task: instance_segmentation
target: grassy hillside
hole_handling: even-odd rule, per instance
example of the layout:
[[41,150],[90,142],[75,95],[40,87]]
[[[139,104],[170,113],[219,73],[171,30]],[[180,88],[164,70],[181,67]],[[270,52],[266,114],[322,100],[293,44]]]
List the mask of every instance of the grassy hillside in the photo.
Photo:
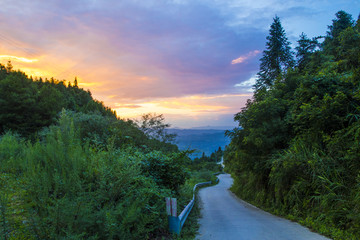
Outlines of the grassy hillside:
[[[200,160],[195,166],[186,153],[179,151],[177,146],[152,133],[152,127],[156,130],[167,125],[160,119],[154,126],[148,126],[145,131],[135,122],[118,118],[114,111],[92,98],[91,93],[78,87],[76,79],[72,85],[53,79],[32,79],[20,71],[14,71],[10,63],[6,66],[0,65],[0,239],[173,239],[169,233],[164,198],[169,196],[178,198],[179,206],[184,206],[191,199],[193,185],[199,181],[208,181],[214,177],[211,170],[218,171],[216,163],[204,164]],[[184,233],[186,238],[191,238],[195,233],[193,229]]]

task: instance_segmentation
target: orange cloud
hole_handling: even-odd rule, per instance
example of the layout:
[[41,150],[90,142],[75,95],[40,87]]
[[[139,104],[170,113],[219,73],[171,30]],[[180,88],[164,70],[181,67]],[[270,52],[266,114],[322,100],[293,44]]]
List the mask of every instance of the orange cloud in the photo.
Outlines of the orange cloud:
[[81,87],[93,87],[102,85],[101,83],[97,82],[81,82],[81,79],[78,79],[79,83],[77,84]]
[[209,95],[198,95],[178,97],[168,98],[161,98],[149,101],[140,102],[136,101],[133,103],[116,103],[114,108],[120,117],[134,118],[144,113],[150,112],[154,112],[173,115],[182,116],[185,118],[193,118],[195,115],[199,118],[206,116],[210,114],[215,114],[214,116],[221,114],[231,114],[238,111],[243,102],[244,104],[248,98],[251,98],[252,94],[231,94]]
[[[149,62],[149,58],[158,52],[147,50],[144,55],[133,55],[139,51],[135,50],[129,44],[116,41],[117,45],[114,50],[114,44],[109,44],[109,39],[98,29],[89,29],[85,26],[75,23],[74,30],[60,34],[56,32],[44,39],[39,45],[33,44],[27,44],[25,40],[18,40],[18,44],[5,44],[0,37],[0,51],[5,55],[0,55],[0,62],[4,64],[10,59],[13,63],[14,69],[20,69],[30,76],[48,78],[53,77],[57,79],[73,82],[76,75],[80,87],[90,89],[94,98],[104,102],[104,104],[115,109],[119,117],[134,118],[145,113],[154,112],[187,120],[215,119],[222,114],[234,114],[241,105],[242,100],[252,96],[248,94],[211,94],[192,94],[198,92],[206,92],[203,86],[213,89],[218,84],[215,80],[223,78],[223,74],[208,78],[208,67],[197,73],[196,65],[190,67],[181,61],[175,61],[176,68],[167,62],[159,62],[159,58]],[[137,49],[143,50],[142,46],[136,46]]]
[[39,68],[35,68],[21,67],[21,71],[25,72],[28,76],[39,77],[51,77],[51,72],[48,72],[47,70]]
[[0,55],[0,59],[14,60],[17,61],[27,63],[31,63],[36,62],[39,60],[37,59],[31,59],[23,57],[14,56],[10,55]]
[[141,105],[133,104],[121,104],[117,103],[115,104],[116,108],[120,109],[125,108],[133,109],[137,108],[141,108],[142,107]]
[[257,50],[253,50],[255,51],[252,51],[245,55],[239,57],[239,58],[232,60],[231,64],[237,64],[242,63],[248,59],[257,55],[262,51]]

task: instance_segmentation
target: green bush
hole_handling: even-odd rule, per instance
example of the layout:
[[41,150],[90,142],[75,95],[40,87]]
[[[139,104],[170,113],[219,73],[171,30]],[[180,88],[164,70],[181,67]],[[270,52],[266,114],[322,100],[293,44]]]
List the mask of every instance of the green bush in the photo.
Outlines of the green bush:
[[[0,154],[2,163],[6,161],[6,166],[2,164],[2,177],[11,174],[11,179],[15,182],[18,177],[24,185],[18,185],[12,195],[22,199],[16,207],[23,209],[22,217],[23,221],[21,225],[24,229],[29,238],[48,239],[150,239],[164,231],[167,227],[166,214],[164,210],[164,197],[170,195],[170,191],[162,185],[157,184],[154,178],[145,174],[141,164],[142,159],[152,156],[160,156],[158,152],[148,155],[137,152],[137,156],[133,155],[134,150],[125,151],[110,147],[106,150],[99,151],[81,144],[70,117],[63,113],[58,126],[51,127],[43,141],[32,144],[26,144],[10,134],[3,136],[0,142]],[[0,217],[2,225],[1,229],[4,236],[4,232],[9,236],[20,236],[19,229],[14,228],[15,219],[8,219],[11,214],[5,213],[4,206],[8,206],[2,198]],[[1,186],[9,187],[9,181],[0,181]],[[21,169],[20,173],[17,178],[13,173],[15,169]],[[9,188],[1,188],[1,191],[9,192]]]

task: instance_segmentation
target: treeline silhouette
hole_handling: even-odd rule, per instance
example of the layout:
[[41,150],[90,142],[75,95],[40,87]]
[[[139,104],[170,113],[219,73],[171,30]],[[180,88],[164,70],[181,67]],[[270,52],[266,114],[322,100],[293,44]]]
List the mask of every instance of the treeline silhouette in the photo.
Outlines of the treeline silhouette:
[[56,123],[61,110],[65,109],[67,113],[73,120],[76,128],[80,133],[81,139],[96,145],[106,145],[106,141],[112,136],[116,136],[114,139],[116,147],[120,147],[125,144],[138,146],[146,146],[152,149],[167,151],[177,151],[177,146],[164,141],[160,144],[159,139],[146,137],[144,132],[142,132],[134,121],[127,119],[120,119],[112,109],[104,105],[103,102],[93,99],[91,92],[78,87],[78,83],[76,77],[73,83],[57,80],[53,78],[49,79],[36,78],[28,77],[22,70],[14,71],[10,61],[6,66],[0,64],[0,134],[10,131],[32,140],[37,138],[46,131],[46,127]]

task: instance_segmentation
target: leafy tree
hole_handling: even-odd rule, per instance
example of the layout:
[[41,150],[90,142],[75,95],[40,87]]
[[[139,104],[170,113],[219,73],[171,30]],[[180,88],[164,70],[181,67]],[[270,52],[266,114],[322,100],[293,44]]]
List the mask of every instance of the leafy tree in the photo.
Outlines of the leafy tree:
[[185,166],[186,161],[190,161],[183,153],[173,154],[167,156],[159,152],[153,151],[143,156],[141,163],[141,165],[144,175],[151,176],[157,184],[163,188],[169,189],[175,192],[178,191],[180,186],[184,184],[186,180],[189,176],[189,174]]
[[59,113],[62,109],[64,105],[64,98],[61,92],[55,88],[50,86],[51,85],[42,85],[41,87],[39,86],[36,109],[37,107],[37,112],[39,112],[40,118],[42,122],[41,126],[48,126],[52,124],[56,118]]
[[353,69],[354,70],[359,66],[360,60],[360,48],[357,46],[360,46],[360,29],[349,27],[342,31],[338,37],[339,43],[337,47],[337,56],[340,64],[341,70],[349,70]]
[[176,136],[175,134],[171,134],[167,133],[167,127],[168,129],[171,125],[167,123],[164,123],[165,119],[163,115],[163,114],[147,113],[149,114],[146,114],[142,115],[140,121],[138,121],[139,129],[142,131],[150,138],[156,139],[162,142],[169,143],[173,142]]
[[263,51],[263,56],[260,60],[260,70],[258,74],[258,78],[255,87],[257,91],[263,88],[267,89],[271,87],[276,79],[280,77],[283,72],[294,65],[293,54],[291,50],[290,43],[287,38],[284,30],[281,24],[279,17],[276,16],[273,20],[274,20],[270,27],[269,34],[270,35],[265,38],[269,41],[266,42],[266,50]]
[[42,126],[39,122],[40,120],[39,113],[36,108],[36,102],[38,94],[36,87],[32,83],[23,73],[17,72],[13,72],[6,77],[0,81],[0,124],[1,128],[0,131],[11,130],[17,131],[22,134],[28,135],[37,130]]

